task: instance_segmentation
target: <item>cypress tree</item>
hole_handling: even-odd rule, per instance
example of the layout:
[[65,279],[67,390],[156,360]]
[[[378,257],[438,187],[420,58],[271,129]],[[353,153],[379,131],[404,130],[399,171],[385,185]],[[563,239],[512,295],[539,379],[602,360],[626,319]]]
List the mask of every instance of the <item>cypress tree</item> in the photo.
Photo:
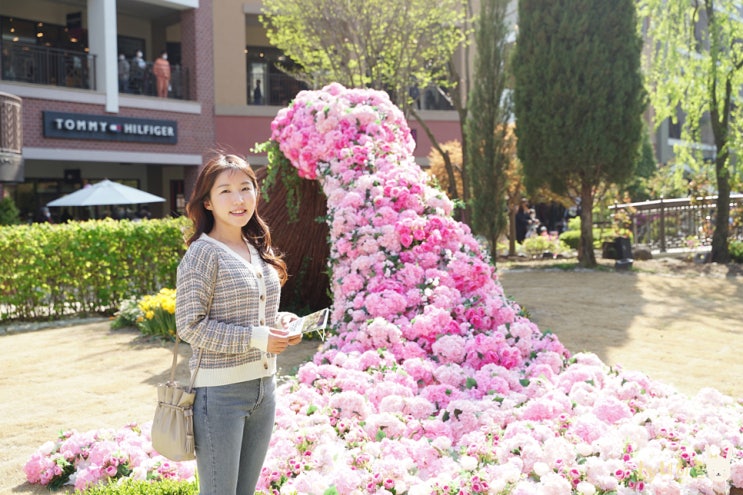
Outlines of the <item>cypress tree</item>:
[[603,184],[621,183],[632,175],[643,130],[642,114],[647,104],[641,73],[641,56],[642,42],[637,32],[634,0],[519,0],[519,32],[514,60],[516,131],[519,140],[518,154],[523,164],[528,190],[544,184],[558,194],[567,194],[580,199],[581,219],[580,264],[589,268],[597,265],[593,249],[592,213],[595,191]]
[[504,19],[508,0],[481,0],[480,13],[475,32],[476,51],[474,85],[469,97],[468,107],[472,109],[466,127],[468,152],[466,164],[472,197],[470,201],[473,231],[486,238],[493,253],[496,248],[498,236],[504,229],[506,224],[505,177],[504,173],[509,161],[506,151],[505,140],[510,109],[508,98],[504,98],[506,83],[505,42],[507,33]]

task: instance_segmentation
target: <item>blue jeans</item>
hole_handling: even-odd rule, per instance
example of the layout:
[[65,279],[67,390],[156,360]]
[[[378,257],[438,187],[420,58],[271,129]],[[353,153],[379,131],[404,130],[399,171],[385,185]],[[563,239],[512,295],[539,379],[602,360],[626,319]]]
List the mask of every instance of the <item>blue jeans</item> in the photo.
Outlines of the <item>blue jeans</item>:
[[275,413],[275,376],[222,386],[196,388],[194,407],[194,433],[200,495],[253,495],[264,463],[274,425]]

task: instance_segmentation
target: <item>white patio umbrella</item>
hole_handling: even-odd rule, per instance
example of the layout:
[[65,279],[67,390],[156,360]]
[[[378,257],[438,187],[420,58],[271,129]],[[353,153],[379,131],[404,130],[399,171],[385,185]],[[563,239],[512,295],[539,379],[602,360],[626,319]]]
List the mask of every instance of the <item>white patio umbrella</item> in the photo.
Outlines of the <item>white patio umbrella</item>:
[[115,182],[106,179],[93,185],[88,186],[50,202],[46,206],[51,207],[80,206],[110,205],[135,204],[162,202],[166,199],[138,189]]

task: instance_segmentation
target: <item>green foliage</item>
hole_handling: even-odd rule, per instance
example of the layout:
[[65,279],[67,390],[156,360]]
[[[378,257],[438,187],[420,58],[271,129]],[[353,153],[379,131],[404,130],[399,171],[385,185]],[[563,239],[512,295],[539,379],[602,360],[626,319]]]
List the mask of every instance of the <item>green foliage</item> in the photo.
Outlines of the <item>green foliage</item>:
[[111,329],[117,329],[129,327],[137,327],[137,322],[142,316],[142,311],[139,307],[139,302],[137,298],[133,297],[123,301],[119,310],[115,313],[114,318],[111,323]]
[[472,195],[471,206],[473,230],[487,239],[492,251],[496,248],[498,238],[507,225],[506,182],[505,171],[511,160],[507,141],[508,121],[510,117],[510,98],[503,98],[506,87],[505,41],[508,31],[504,22],[508,0],[482,0],[480,8],[480,14],[475,32],[476,49],[474,88],[469,96],[469,104],[474,110],[466,123],[468,152],[467,167]]
[[515,92],[515,106],[519,144],[518,152],[523,164],[529,188],[545,184],[558,193],[578,188],[586,181],[592,185],[621,182],[632,175],[643,128],[641,116],[647,104],[640,68],[642,42],[637,33],[633,0],[617,0],[608,10],[605,4],[591,0],[521,0],[519,4],[519,35],[514,60]]
[[643,201],[650,199],[653,195],[648,183],[650,178],[654,176],[658,170],[653,149],[647,128],[643,125],[642,139],[640,149],[635,166],[635,172],[624,188],[632,202]]
[[[603,242],[613,241],[617,237],[632,237],[631,232],[614,228],[606,229],[601,229],[593,227],[592,232],[593,242],[592,244],[595,249],[601,248]],[[571,249],[577,250],[580,242],[580,218],[576,217],[569,220],[568,225],[568,229],[559,235],[559,240]]]
[[270,197],[269,193],[280,178],[286,192],[286,205],[288,213],[289,221],[293,223],[297,222],[299,217],[299,209],[302,199],[300,186],[303,179],[298,174],[296,170],[280,149],[277,141],[270,140],[263,143],[257,143],[252,151],[259,153],[267,153],[268,162],[267,169],[267,174],[261,186],[262,194],[265,201],[270,201]]
[[128,479],[120,482],[112,482],[108,484],[99,484],[85,490],[81,495],[198,495],[198,484],[195,482],[175,481],[177,480],[145,481]]
[[743,241],[731,241],[729,245],[729,249],[731,260],[737,263],[743,263]]
[[455,50],[465,39],[465,34],[461,27],[464,23],[463,0],[441,0],[432,4],[429,0],[410,0],[403,2],[392,0],[320,0],[309,2],[302,0],[264,0],[260,20],[266,29],[270,44],[280,49],[302,68],[293,75],[315,88],[335,81],[347,87],[366,87],[388,90],[397,104],[407,103],[409,86],[416,83],[422,88],[432,82],[446,79],[446,68]]
[[559,240],[574,250],[578,249],[580,241],[580,230],[569,229],[563,232],[559,236]]
[[0,199],[0,226],[7,225],[15,225],[20,223],[20,215],[19,211],[14,202],[12,198],[8,197]]
[[[513,61],[515,114],[517,119],[518,155],[523,165],[527,190],[534,191],[541,186],[548,186],[554,193],[579,196],[583,207],[582,215],[586,223],[592,223],[592,208],[595,193],[601,185],[622,183],[632,176],[642,135],[642,114],[647,106],[640,65],[642,42],[637,30],[634,0],[615,0],[608,9],[606,3],[589,0],[520,0],[518,4],[519,34]],[[582,266],[595,267],[595,262],[589,228],[580,241],[579,256]]]
[[0,308],[0,320],[19,319],[53,319],[76,314],[111,313],[117,310],[124,300],[144,294],[157,292],[161,287],[174,287],[177,265],[186,249],[182,231],[188,223],[186,218],[134,222],[108,220],[55,224],[44,223],[14,226],[0,229],[0,296],[4,303]]
[[[716,179],[716,183],[710,182],[711,189],[718,194],[711,258],[715,262],[726,262],[728,258],[729,202],[731,189],[741,180],[740,172],[735,169],[736,160],[730,151],[740,149],[743,144],[743,107],[738,104],[739,90],[743,85],[743,51],[741,45],[743,30],[738,3],[729,1],[703,0],[696,2],[668,2],[664,0],[639,0],[640,27],[650,39],[659,40],[646,54],[651,101],[654,109],[657,127],[668,119],[681,125],[681,141],[687,143],[701,143],[711,129],[715,149],[713,153],[700,146],[675,146],[678,175],[688,169],[694,180],[710,175]],[[709,160],[715,161],[710,167]]]
[[562,242],[561,238],[556,239],[546,236],[540,235],[527,238],[524,240],[522,245],[525,252],[531,257],[541,257],[544,253],[548,253],[555,255],[563,253],[571,248],[569,246]]

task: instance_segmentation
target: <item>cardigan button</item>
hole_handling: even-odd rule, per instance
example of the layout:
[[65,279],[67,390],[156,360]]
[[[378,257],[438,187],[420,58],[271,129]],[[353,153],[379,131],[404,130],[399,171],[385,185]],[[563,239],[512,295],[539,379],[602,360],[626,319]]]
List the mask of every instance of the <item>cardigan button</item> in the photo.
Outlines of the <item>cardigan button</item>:
[[265,324],[265,320],[261,319],[259,323],[261,324],[259,325],[263,325]]
[[260,300],[263,301],[267,298],[266,297],[265,294],[261,294],[260,296]]
[[258,273],[257,276],[258,279],[262,279],[262,273]]

